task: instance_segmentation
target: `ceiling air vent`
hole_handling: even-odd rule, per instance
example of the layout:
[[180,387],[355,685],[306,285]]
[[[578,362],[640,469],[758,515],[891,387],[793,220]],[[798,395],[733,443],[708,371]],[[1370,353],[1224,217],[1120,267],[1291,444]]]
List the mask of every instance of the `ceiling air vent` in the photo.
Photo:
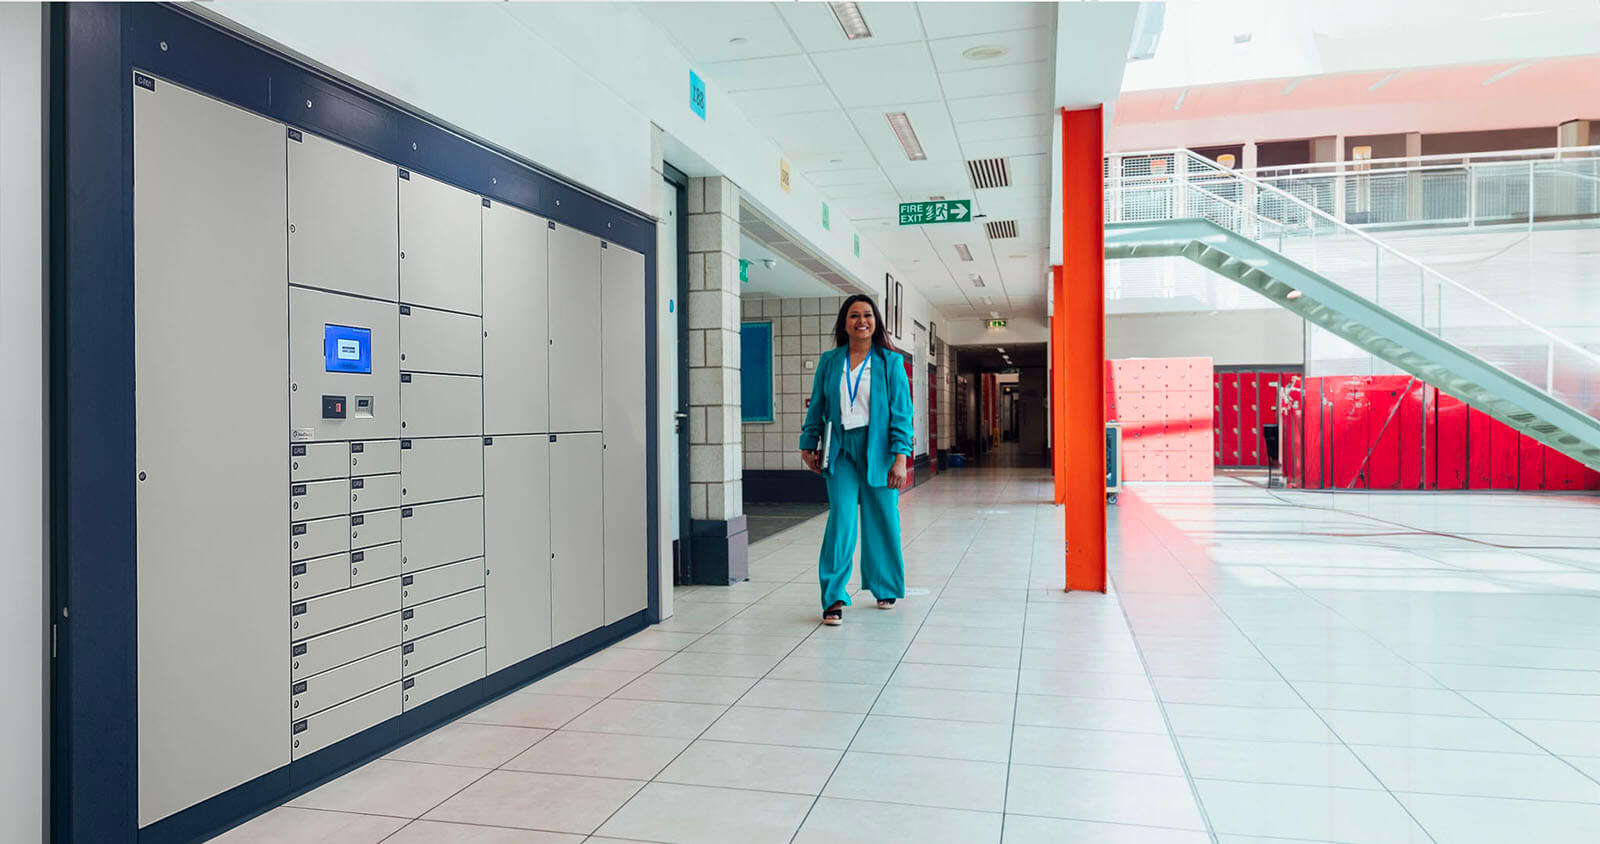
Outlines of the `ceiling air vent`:
[[1011,183],[1007,158],[989,158],[987,159],[971,160],[967,162],[969,173],[973,186],[977,189],[984,189],[1009,187]]
[[985,223],[989,239],[995,239],[1016,238],[1018,235],[1016,221],[1012,220],[1006,221],[993,221]]

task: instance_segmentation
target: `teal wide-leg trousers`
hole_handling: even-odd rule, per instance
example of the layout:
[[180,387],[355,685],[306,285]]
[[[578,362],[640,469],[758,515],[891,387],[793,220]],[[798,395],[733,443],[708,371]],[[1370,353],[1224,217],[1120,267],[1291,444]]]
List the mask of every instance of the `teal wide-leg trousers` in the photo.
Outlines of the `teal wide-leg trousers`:
[[826,476],[830,507],[819,559],[822,607],[826,609],[836,602],[851,603],[848,586],[852,571],[852,560],[860,533],[862,586],[879,600],[904,598],[905,581],[898,502],[899,490],[869,486],[866,479],[867,427],[840,431],[841,442],[837,457]]

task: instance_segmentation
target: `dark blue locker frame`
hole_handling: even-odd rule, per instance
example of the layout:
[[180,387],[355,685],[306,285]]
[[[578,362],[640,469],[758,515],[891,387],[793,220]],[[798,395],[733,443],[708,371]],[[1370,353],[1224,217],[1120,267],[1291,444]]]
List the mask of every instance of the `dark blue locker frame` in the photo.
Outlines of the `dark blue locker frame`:
[[51,465],[52,609],[58,644],[52,670],[52,840],[88,844],[188,842],[205,839],[386,752],[403,742],[658,620],[657,389],[647,377],[647,560],[650,604],[646,610],[517,664],[140,830],[137,815],[137,701],[134,410],[132,95],[135,71],[172,82],[419,172],[640,252],[646,259],[646,371],[656,368],[656,228],[647,216],[583,190],[498,147],[439,125],[176,7],[152,5],[56,4],[50,18]]

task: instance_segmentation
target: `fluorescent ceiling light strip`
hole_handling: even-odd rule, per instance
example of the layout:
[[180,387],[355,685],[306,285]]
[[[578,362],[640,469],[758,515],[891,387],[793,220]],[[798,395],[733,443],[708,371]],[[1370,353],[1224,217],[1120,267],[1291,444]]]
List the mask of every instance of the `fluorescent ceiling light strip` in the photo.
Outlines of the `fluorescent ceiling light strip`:
[[916,161],[925,160],[927,156],[914,131],[905,112],[892,112],[885,115],[893,131],[903,148],[909,160]]
[[1399,73],[1391,73],[1369,87],[1369,92],[1373,92],[1386,85],[1397,77]]
[[1286,96],[1292,93],[1301,81],[1300,79],[1295,79],[1288,83],[1286,87],[1282,90],[1281,95]]
[[1481,84],[1487,86],[1495,83],[1531,66],[1532,62],[1522,62],[1499,72],[1485,79]]
[[963,243],[958,243],[954,245],[954,249],[963,262],[972,262],[974,259],[967,244]]
[[1177,111],[1181,109],[1186,99],[1188,93],[1188,89],[1184,89],[1178,97],[1172,108],[1173,111]]
[[867,25],[857,3],[853,2],[828,3],[848,40],[854,40],[872,37],[871,30]]

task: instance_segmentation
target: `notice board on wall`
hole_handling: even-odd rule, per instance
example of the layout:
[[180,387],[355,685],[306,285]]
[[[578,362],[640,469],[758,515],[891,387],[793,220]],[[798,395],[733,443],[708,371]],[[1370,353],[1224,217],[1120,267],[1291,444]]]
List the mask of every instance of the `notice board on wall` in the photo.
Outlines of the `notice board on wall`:
[[741,323],[740,339],[741,349],[741,409],[743,422],[774,422],[773,375],[773,323],[769,321]]

